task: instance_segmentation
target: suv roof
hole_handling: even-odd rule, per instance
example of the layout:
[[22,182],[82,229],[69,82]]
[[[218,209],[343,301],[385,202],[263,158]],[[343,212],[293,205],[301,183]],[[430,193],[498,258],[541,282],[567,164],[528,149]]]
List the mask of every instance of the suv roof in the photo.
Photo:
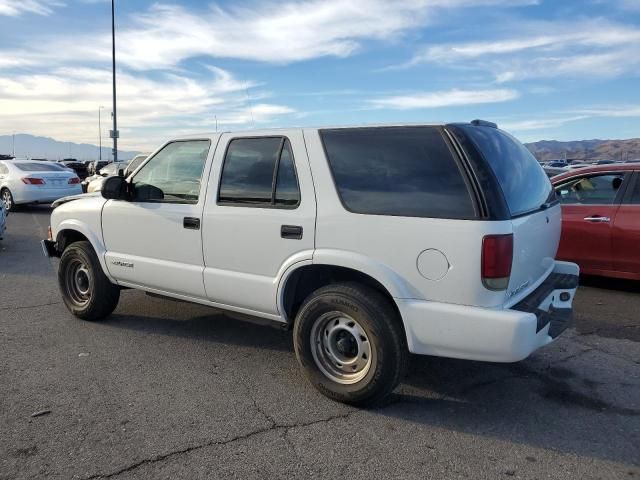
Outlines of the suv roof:
[[431,126],[465,125],[480,126],[489,126],[495,128],[500,128],[497,124],[484,120],[473,120],[469,122],[421,122],[399,123],[365,124],[339,125],[307,126],[297,126],[260,129],[224,130],[216,132],[202,132],[198,134],[192,134],[174,137],[170,140],[183,139],[196,139],[224,134],[246,134],[259,136],[272,134],[273,135],[278,135],[285,131],[298,129],[303,130],[326,130],[345,129],[368,128],[410,127]]

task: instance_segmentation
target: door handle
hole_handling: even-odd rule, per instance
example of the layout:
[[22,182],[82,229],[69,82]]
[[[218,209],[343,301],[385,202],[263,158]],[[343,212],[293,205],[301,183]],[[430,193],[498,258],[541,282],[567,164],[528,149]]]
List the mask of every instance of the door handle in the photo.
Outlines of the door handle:
[[597,215],[593,215],[593,216],[584,217],[584,219],[582,220],[588,221],[594,223],[609,223],[611,218]]
[[183,222],[183,227],[186,229],[200,230],[200,220],[199,218],[191,217],[184,217]]
[[302,239],[303,234],[303,230],[302,226],[286,225],[281,225],[281,237],[287,239]]

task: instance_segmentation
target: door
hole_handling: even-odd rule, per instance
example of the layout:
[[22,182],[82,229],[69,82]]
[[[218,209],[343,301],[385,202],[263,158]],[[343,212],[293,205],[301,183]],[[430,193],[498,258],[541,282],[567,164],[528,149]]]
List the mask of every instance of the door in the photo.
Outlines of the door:
[[636,172],[632,181],[627,188],[622,201],[615,218],[612,234],[613,252],[613,267],[617,272],[628,273],[635,278],[640,279],[640,173]]
[[612,254],[612,226],[618,206],[618,198],[625,179],[625,172],[612,172],[599,174],[586,174],[568,180],[556,187],[562,206],[562,233],[557,258],[578,263],[584,272],[596,274],[613,269]]
[[131,180],[132,201],[110,200],[104,205],[102,217],[103,235],[106,248],[106,263],[110,274],[121,283],[133,285],[191,297],[205,298],[202,274],[204,266],[202,253],[201,220],[206,188],[207,162],[211,141],[207,139],[170,142],[142,166]]
[[204,280],[207,296],[213,302],[264,314],[278,316],[277,302],[278,282],[283,271],[295,262],[311,260],[315,241],[316,200],[302,131],[284,131],[281,135],[256,137],[228,134],[222,135],[214,158],[203,221]]

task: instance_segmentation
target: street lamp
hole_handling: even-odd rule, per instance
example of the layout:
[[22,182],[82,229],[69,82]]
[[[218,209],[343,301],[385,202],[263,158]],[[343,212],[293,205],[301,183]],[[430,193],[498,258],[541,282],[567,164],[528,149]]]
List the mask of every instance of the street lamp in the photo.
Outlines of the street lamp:
[[99,159],[101,162],[102,158],[102,154],[101,131],[101,110],[104,109],[104,106],[99,106],[98,110],[99,116]]
[[112,14],[112,71],[113,93],[113,107],[112,111],[113,123],[113,129],[110,133],[111,138],[113,138],[113,158],[114,162],[117,162],[117,141],[119,134],[117,127],[116,93],[116,67],[115,44],[115,11],[114,0],[111,0]]

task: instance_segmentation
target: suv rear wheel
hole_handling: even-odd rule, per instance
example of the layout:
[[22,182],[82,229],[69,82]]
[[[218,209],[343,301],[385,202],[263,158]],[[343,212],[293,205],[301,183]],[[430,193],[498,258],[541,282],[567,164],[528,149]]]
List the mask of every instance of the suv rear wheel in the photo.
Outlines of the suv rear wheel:
[[104,273],[94,250],[88,241],[80,241],[71,244],[62,254],[58,271],[58,280],[64,303],[73,314],[81,319],[94,321],[102,319],[112,313],[119,302],[120,288],[111,283]]
[[387,299],[375,290],[357,283],[333,284],[319,289],[309,296],[302,305],[297,316],[294,329],[294,343],[296,355],[312,384],[325,395],[335,400],[355,405],[370,405],[378,403],[396,387],[405,371],[407,360],[407,351],[405,335],[398,316]]

